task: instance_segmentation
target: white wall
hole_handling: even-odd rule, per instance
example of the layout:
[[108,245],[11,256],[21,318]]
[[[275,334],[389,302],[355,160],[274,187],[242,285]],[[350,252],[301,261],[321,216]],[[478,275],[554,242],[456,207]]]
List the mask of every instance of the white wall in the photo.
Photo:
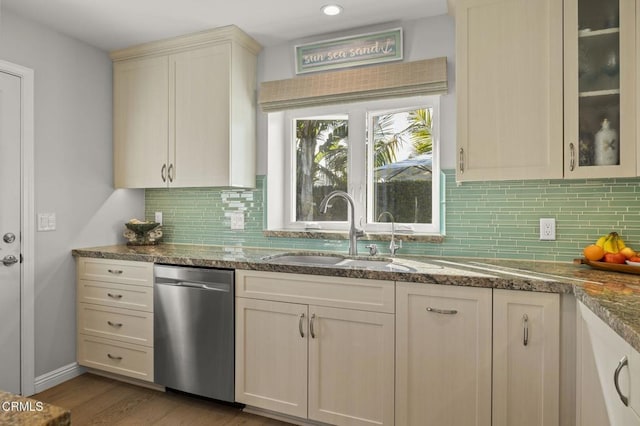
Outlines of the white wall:
[[112,91],[111,63],[107,53],[17,16],[3,9],[0,24],[0,59],[33,69],[35,73],[35,200],[36,212],[55,212],[57,216],[57,231],[36,233],[35,286],[35,375],[39,376],[76,361],[75,263],[71,255],[72,248],[122,243],[123,222],[135,216],[142,217],[144,213],[144,192],[133,190],[113,190],[112,183]]
[[[266,47],[260,54],[258,60],[258,82],[286,79],[295,77],[295,58],[294,49],[295,45],[314,41],[399,27],[403,27],[404,61],[411,61],[447,56],[449,93],[441,98],[441,162],[442,168],[455,168],[455,89],[454,85],[455,47],[455,30],[454,19],[446,14],[438,17],[390,23],[351,30],[346,32],[327,34],[315,37],[292,41],[281,45]],[[267,171],[267,122],[266,115],[259,110],[257,120],[257,128],[258,153],[257,174],[264,175]]]

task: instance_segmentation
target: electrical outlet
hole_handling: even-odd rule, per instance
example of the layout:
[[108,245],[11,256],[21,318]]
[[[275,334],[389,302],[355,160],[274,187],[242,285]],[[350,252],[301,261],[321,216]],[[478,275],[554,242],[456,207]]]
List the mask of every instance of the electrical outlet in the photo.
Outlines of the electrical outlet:
[[163,219],[163,215],[161,211],[157,211],[159,212],[155,212],[154,219],[155,222],[160,224],[161,225],[162,225]]
[[556,240],[556,229],[555,218],[540,218],[540,240]]
[[233,230],[244,230],[244,212],[240,211],[235,211],[237,212],[232,212],[230,216],[230,228]]

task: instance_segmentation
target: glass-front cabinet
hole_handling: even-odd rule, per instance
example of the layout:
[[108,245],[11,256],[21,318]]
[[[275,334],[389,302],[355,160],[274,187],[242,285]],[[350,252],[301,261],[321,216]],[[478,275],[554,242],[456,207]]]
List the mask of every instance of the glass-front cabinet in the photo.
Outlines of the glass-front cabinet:
[[564,83],[565,93],[564,176],[570,178],[636,176],[636,69],[636,35],[635,0],[565,0],[564,42],[565,46]]

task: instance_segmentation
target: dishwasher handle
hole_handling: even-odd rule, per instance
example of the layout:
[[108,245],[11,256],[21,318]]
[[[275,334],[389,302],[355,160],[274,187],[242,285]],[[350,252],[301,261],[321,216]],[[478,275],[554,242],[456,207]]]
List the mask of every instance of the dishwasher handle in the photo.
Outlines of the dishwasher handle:
[[230,292],[231,289],[229,284],[213,283],[206,283],[183,281],[174,281],[160,282],[156,281],[156,285],[165,285],[183,287],[214,291],[225,292]]

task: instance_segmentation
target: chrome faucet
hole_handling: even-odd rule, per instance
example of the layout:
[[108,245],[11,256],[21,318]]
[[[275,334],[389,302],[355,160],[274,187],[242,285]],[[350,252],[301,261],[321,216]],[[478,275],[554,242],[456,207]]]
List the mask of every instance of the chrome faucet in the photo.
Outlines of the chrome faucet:
[[388,216],[391,220],[391,240],[389,245],[390,255],[394,256],[400,247],[402,247],[400,240],[400,244],[396,244],[395,239],[395,220],[392,214],[388,211],[384,211],[378,216],[377,221],[379,222],[383,216]]
[[354,202],[350,195],[343,191],[337,190],[328,194],[320,203],[320,213],[325,214],[330,205],[328,204],[331,199],[335,197],[340,197],[344,199],[348,202],[350,209],[350,217],[349,240],[349,255],[357,255],[357,237],[360,237],[364,235],[363,231],[355,227],[355,211]]

